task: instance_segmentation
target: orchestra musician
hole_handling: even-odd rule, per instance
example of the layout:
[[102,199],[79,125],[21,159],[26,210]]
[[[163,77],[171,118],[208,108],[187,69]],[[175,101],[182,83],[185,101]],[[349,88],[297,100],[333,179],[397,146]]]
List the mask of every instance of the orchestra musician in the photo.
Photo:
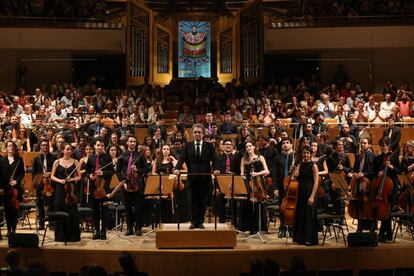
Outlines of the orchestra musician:
[[[222,154],[217,155],[216,164],[216,169],[220,171],[220,174],[230,174],[235,172],[236,161],[236,157],[234,152],[234,148],[233,141],[228,138],[223,141],[224,149]],[[219,194],[216,199],[215,206],[216,210],[215,210],[218,215],[220,224],[225,222],[225,207],[226,199],[224,198],[224,194]]]
[[[333,143],[334,148],[334,152],[328,157],[327,162],[329,172],[336,172],[342,174],[345,180],[347,180],[348,175],[351,171],[351,165],[349,157],[344,150],[344,142],[340,139],[336,139]],[[338,214],[343,214],[345,208],[343,200],[341,197],[341,188],[337,187],[332,183],[330,186],[330,201],[333,203],[335,212]]]
[[54,211],[61,212],[65,212],[69,214],[69,218],[60,220],[54,225],[55,235],[55,241],[80,241],[80,227],[77,206],[77,199],[74,193],[75,186],[81,177],[78,161],[72,158],[73,146],[66,143],[63,146],[63,156],[55,161],[52,168],[51,176],[51,180],[55,182],[55,192]]
[[130,189],[129,186],[134,187],[138,184],[134,174],[137,174],[137,167],[136,162],[140,154],[136,151],[137,145],[137,138],[131,135],[126,138],[127,150],[120,157],[117,164],[117,172],[119,180],[124,183],[124,194],[126,215],[127,229],[126,236],[134,235],[134,226],[135,228],[135,235],[141,236],[143,215],[142,209],[143,203],[143,197],[138,193],[143,193],[143,187],[137,187],[134,189]]
[[0,158],[0,177],[3,181],[1,183],[1,187],[4,191],[4,205],[5,215],[7,227],[7,237],[15,233],[18,219],[19,204],[22,200],[23,194],[23,188],[21,184],[25,173],[23,161],[22,157],[20,157],[15,143],[9,140],[6,144],[6,149],[7,155]]
[[[362,138],[360,142],[360,153],[356,157],[353,169],[353,174],[356,179],[360,179],[364,177],[371,181],[376,176],[373,169],[375,157],[374,153],[371,150],[371,140],[368,138]],[[365,229],[373,231],[373,225],[370,219],[358,219],[358,224],[357,231],[360,232]],[[365,187],[364,188],[362,184],[359,188],[360,191],[366,191],[370,187]]]
[[316,213],[316,202],[315,198],[319,182],[318,167],[311,159],[311,148],[307,146],[302,149],[302,160],[294,174],[299,184],[299,188],[296,209],[296,213],[293,237],[293,241],[299,244],[304,244],[309,246],[318,244],[318,233]]
[[32,174],[33,180],[37,176],[41,175],[41,177],[38,177],[37,183],[35,183],[36,195],[36,201],[38,213],[39,225],[38,230],[43,230],[45,225],[45,209],[51,211],[53,207],[54,194],[45,194],[44,192],[45,186],[44,188],[43,178],[48,178],[49,183],[50,185],[50,177],[53,165],[56,159],[56,158],[50,151],[49,146],[49,142],[46,138],[40,141],[40,154],[36,156],[33,160]]
[[[398,174],[401,174],[400,164],[397,152],[392,152],[390,147],[391,141],[389,137],[385,137],[380,139],[379,144],[381,150],[380,154],[376,156],[374,163],[374,172],[378,172],[378,176],[383,176],[385,167],[388,167],[387,172],[387,176],[391,179],[393,184],[393,189],[388,199],[392,211],[395,207],[397,203],[399,188],[400,187],[399,183]],[[392,228],[391,216],[381,222],[381,225],[379,233],[379,241],[384,242],[392,242],[393,235]]]
[[[281,146],[281,153],[275,159],[273,163],[272,174],[273,185],[275,193],[275,196],[279,198],[280,204],[285,196],[284,178],[288,176],[294,160],[294,154],[292,142],[291,138],[285,138],[280,142]],[[292,231],[286,227],[283,212],[279,212],[280,228],[279,226],[278,237],[281,238],[286,237],[286,230]]]
[[[251,204],[247,203],[242,211],[242,221],[246,223],[246,225],[241,225],[241,230],[250,230],[251,235],[255,233],[259,230],[259,211],[258,204],[262,204],[262,200],[266,200],[266,195],[264,177],[270,173],[265,160],[264,157],[259,154],[253,143],[249,141],[245,144],[246,151],[241,161],[241,175],[246,177],[246,183],[247,189],[250,194],[250,198]],[[261,230],[267,231],[266,215],[265,208],[261,208]]]
[[[191,222],[190,229],[198,228],[205,229],[203,224],[205,216],[209,187],[211,184],[211,176],[209,175],[212,172],[211,163],[214,167],[216,163],[216,154],[214,146],[211,144],[203,141],[203,137],[205,132],[205,127],[201,124],[194,124],[192,128],[193,136],[194,141],[186,143],[175,167],[174,174],[179,175],[180,171],[184,162],[187,164],[189,174],[204,174],[202,175],[189,175],[187,179],[190,188],[191,198]],[[215,170],[214,173],[218,174],[220,172]]]
[[94,233],[93,238],[94,240],[98,239],[105,240],[106,236],[107,225],[108,207],[102,203],[106,200],[106,196],[109,192],[109,184],[114,171],[111,157],[105,153],[105,146],[104,141],[100,136],[94,139],[94,145],[95,153],[88,158],[86,165],[86,174],[90,181],[90,190],[93,213]]
[[389,116],[388,119],[388,128],[385,128],[383,133],[383,137],[388,137],[390,140],[390,147],[391,151],[400,151],[399,145],[401,136],[401,132],[400,128],[395,125],[395,117],[393,116]]
[[311,145],[311,160],[317,165],[318,169],[319,183],[317,195],[318,197],[318,206],[324,208],[328,208],[329,198],[329,186],[328,173],[329,173],[326,161],[326,156],[320,154],[318,142],[312,142]]

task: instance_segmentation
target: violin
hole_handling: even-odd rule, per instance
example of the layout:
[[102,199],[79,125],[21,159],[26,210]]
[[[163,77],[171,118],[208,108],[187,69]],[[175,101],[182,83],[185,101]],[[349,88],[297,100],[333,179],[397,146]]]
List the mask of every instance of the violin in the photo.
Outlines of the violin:
[[95,183],[94,197],[97,199],[104,199],[106,196],[105,183],[105,179],[94,174],[96,178],[95,177],[94,185]]
[[[10,202],[10,206],[16,210],[18,210],[20,209],[19,192],[17,188],[14,187],[16,186],[11,186],[10,190],[8,191],[8,195],[10,199],[9,204]],[[13,181],[14,179],[15,174],[20,163],[20,161],[23,159],[19,159],[10,178],[9,182]],[[17,183],[16,185],[18,185]]]
[[44,189],[43,187],[43,192],[45,196],[49,197],[53,195],[54,191],[54,187],[52,185],[50,177],[42,177],[41,183],[42,182]]
[[[253,202],[260,202],[266,199],[266,193],[262,183],[259,177],[255,176],[251,176],[249,180],[249,185],[251,190],[250,199]],[[254,172],[254,168],[252,163],[250,168],[252,173]]]
[[78,169],[76,168],[69,174],[67,174],[67,170],[64,171],[66,176],[65,179],[64,189],[66,194],[65,203],[71,205],[75,205],[78,203],[78,199],[74,191],[74,182],[68,180],[73,173],[74,172]]

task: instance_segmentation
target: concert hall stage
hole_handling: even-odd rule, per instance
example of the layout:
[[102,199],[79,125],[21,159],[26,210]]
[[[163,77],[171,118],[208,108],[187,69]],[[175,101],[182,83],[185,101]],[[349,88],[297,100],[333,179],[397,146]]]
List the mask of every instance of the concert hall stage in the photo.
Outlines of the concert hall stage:
[[[132,252],[136,257],[140,270],[148,272],[150,276],[161,275],[238,275],[242,272],[249,272],[250,264],[257,259],[263,260],[270,258],[277,261],[283,270],[287,268],[291,259],[294,255],[304,256],[308,270],[324,270],[353,269],[356,276],[359,269],[373,269],[407,267],[414,267],[414,242],[408,234],[398,238],[394,244],[381,244],[377,247],[369,247],[349,248],[344,245],[343,240],[330,239],[324,245],[310,247],[293,244],[291,240],[286,243],[286,239],[277,239],[276,234],[276,228],[270,227],[270,233],[263,235],[270,241],[263,243],[257,239],[244,240],[244,235],[237,234],[237,246],[233,249],[177,249],[173,250],[163,249],[156,249],[154,233],[140,237],[124,237],[124,233],[120,233],[108,242],[116,233],[108,233],[108,241],[92,241],[92,233],[83,233],[81,242],[70,243],[66,246],[62,243],[53,241],[53,231],[48,232],[44,247],[37,249],[27,249],[27,256],[33,259],[42,259],[46,261],[50,271],[79,272],[81,266],[86,263],[96,263],[104,266],[109,273],[121,270],[116,257],[123,249]],[[7,239],[0,240],[0,253],[3,257],[8,249]],[[17,232],[32,233],[35,231],[25,229]],[[4,258],[0,258],[0,265],[5,266]],[[355,226],[351,224],[350,232]],[[150,229],[144,229],[144,234]]]

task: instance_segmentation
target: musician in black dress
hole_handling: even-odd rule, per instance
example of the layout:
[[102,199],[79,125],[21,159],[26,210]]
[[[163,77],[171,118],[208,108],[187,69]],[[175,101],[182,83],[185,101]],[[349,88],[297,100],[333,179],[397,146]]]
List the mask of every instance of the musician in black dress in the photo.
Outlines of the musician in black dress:
[[137,145],[137,139],[133,136],[128,136],[126,141],[127,147],[127,151],[122,154],[117,163],[117,172],[119,180],[124,183],[124,194],[126,214],[127,229],[126,236],[134,235],[134,226],[135,228],[135,234],[139,236],[141,235],[142,222],[143,216],[142,208],[143,202],[143,191],[144,187],[139,187],[138,179],[134,175],[137,171],[137,162],[139,155],[140,155],[136,149]]
[[329,201],[329,173],[327,164],[326,159],[328,158],[324,155],[321,155],[319,149],[319,144],[315,141],[311,143],[311,160],[317,165],[318,169],[319,182],[318,187],[317,193],[318,203],[318,208],[327,209]]
[[247,191],[248,189],[250,202],[245,205],[242,211],[242,221],[246,224],[241,226],[241,231],[249,230],[252,235],[259,230],[259,209],[261,209],[261,231],[267,231],[267,223],[265,207],[259,208],[259,204],[263,204],[262,201],[266,200],[266,195],[264,177],[270,173],[265,160],[263,156],[259,155],[258,151],[255,150],[255,145],[251,142],[247,142],[245,146],[246,152],[242,159],[240,167],[241,169],[241,175],[245,176]]
[[[351,165],[349,157],[344,150],[344,142],[340,139],[336,139],[333,144],[335,151],[328,157],[327,162],[329,172],[342,173],[346,181],[348,176],[351,171]],[[340,187],[336,187],[333,182],[330,187],[330,201],[333,203],[335,212],[338,214],[343,214],[345,207],[343,200],[341,197],[341,191]]]
[[[194,124],[192,128],[193,136],[194,141],[186,143],[175,167],[174,174],[179,175],[181,169],[184,162],[186,163],[190,174],[206,174],[204,175],[189,175],[188,180],[191,193],[191,224],[190,229],[198,228],[205,229],[203,224],[205,216],[208,195],[209,187],[211,184],[211,176],[209,175],[212,171],[211,164],[215,167],[216,153],[213,145],[203,141],[205,130],[204,126],[200,124]],[[218,170],[213,173],[219,174]]]
[[98,239],[105,240],[106,238],[108,207],[102,203],[106,200],[106,196],[109,192],[109,184],[114,173],[111,157],[104,152],[105,146],[103,138],[97,137],[94,144],[95,153],[89,157],[86,166],[86,174],[90,181],[90,190],[93,213],[94,233],[93,238],[94,240]]
[[295,173],[296,178],[299,183],[299,188],[297,201],[295,221],[293,237],[293,241],[299,244],[304,244],[309,246],[318,244],[318,233],[316,213],[316,202],[315,198],[319,181],[318,170],[318,166],[311,159],[311,151],[310,147],[304,147],[302,150],[302,161]]
[[[378,172],[378,176],[383,176],[385,168],[388,168],[386,176],[392,179],[393,185],[393,189],[388,199],[391,206],[391,210],[395,210],[395,207],[397,203],[398,195],[400,186],[398,176],[401,172],[400,164],[398,156],[399,148],[392,152],[390,147],[391,141],[388,136],[380,139],[379,144],[382,153],[375,157],[374,166],[374,172]],[[383,242],[387,242],[392,241],[392,227],[391,216],[385,220],[381,222],[381,225],[379,233],[379,241]],[[377,191],[370,191],[375,193]]]
[[59,212],[65,212],[69,214],[68,219],[60,220],[54,225],[55,233],[55,240],[58,241],[70,241],[68,242],[80,241],[80,229],[77,205],[78,200],[74,192],[76,183],[80,180],[80,169],[78,165],[78,161],[72,158],[73,147],[69,144],[63,144],[63,157],[55,161],[52,168],[51,176],[51,180],[55,182],[55,194],[54,211]]
[[[161,153],[157,159],[153,161],[152,170],[152,175],[171,175],[177,162],[177,159],[171,155],[171,147],[168,145],[163,145]],[[162,210],[161,219],[162,222],[172,222],[173,218],[171,200],[171,196],[166,200],[162,200],[162,204],[161,209]],[[183,170],[186,171],[186,166],[187,165],[183,164]],[[175,193],[180,193],[176,188]],[[176,198],[174,194],[174,200]],[[159,214],[159,212],[156,213]]]
[[39,226],[39,230],[44,229],[45,223],[45,209],[52,211],[54,197],[54,193],[50,194],[44,193],[44,189],[43,178],[47,178],[50,183],[50,177],[53,165],[56,159],[56,158],[50,151],[49,146],[49,142],[46,138],[40,142],[40,147],[41,153],[33,159],[33,166],[32,171],[33,181],[36,176],[35,190],[36,188],[36,201],[38,214]]
[[[353,170],[354,176],[358,179],[364,177],[368,178],[371,182],[375,176],[374,169],[374,164],[375,156],[371,149],[371,140],[368,138],[362,138],[360,142],[361,145],[360,152],[356,157]],[[358,224],[357,231],[361,231],[365,229],[373,231],[373,225],[371,219],[358,219]],[[370,187],[363,187],[359,186],[360,191],[365,191]]]
[[[284,179],[288,176],[292,166],[294,159],[295,155],[292,146],[292,140],[288,138],[285,138],[280,142],[281,146],[281,153],[275,159],[273,163],[272,173],[273,189],[275,192],[275,196],[279,198],[279,203],[280,205],[285,195]],[[280,227],[279,228],[278,237],[282,238],[286,236],[287,226],[285,225],[285,221],[283,212],[279,212]]]
[[22,182],[25,173],[23,161],[22,157],[20,157],[15,143],[9,140],[6,144],[6,149],[7,155],[0,158],[0,171],[1,187],[4,191],[4,202],[3,200],[5,214],[7,227],[7,235],[8,237],[16,231],[19,207],[19,202],[21,202],[23,197],[23,191]]

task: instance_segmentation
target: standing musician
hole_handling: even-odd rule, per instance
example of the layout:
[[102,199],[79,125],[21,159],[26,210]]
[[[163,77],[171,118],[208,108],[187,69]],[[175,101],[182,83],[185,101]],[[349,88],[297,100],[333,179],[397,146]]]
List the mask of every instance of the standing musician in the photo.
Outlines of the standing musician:
[[[209,175],[212,172],[211,163],[214,167],[216,163],[216,154],[214,146],[211,144],[203,141],[203,137],[205,132],[205,127],[201,124],[194,124],[192,128],[193,136],[194,141],[186,143],[175,167],[174,174],[179,175],[180,171],[184,162],[187,164],[189,174],[206,174],[204,175],[189,175],[187,180],[189,184],[191,195],[191,224],[190,229],[198,228],[205,229],[203,224],[205,216],[209,187],[211,184],[211,176]],[[214,171],[215,175],[219,173],[219,171]]]
[[[381,177],[384,175],[384,169],[388,166],[387,172],[387,176],[392,180],[393,186],[392,192],[389,196],[388,200],[392,211],[397,203],[399,188],[399,183],[398,174],[401,174],[400,164],[397,152],[392,152],[390,146],[391,142],[389,137],[380,138],[379,145],[382,153],[376,156],[374,163],[374,172],[378,172],[378,176]],[[383,242],[392,241],[392,233],[391,216],[381,222],[381,225],[379,235],[379,241]],[[377,191],[370,191],[375,193]]]
[[388,119],[388,128],[385,128],[383,134],[383,138],[388,137],[390,140],[390,147],[391,151],[395,151],[398,150],[398,152],[400,151],[399,146],[401,135],[401,131],[399,127],[395,126],[395,120],[394,116],[390,116]]
[[142,222],[143,218],[142,208],[143,204],[143,196],[140,196],[140,193],[143,193],[143,187],[138,187],[137,170],[136,162],[139,156],[140,155],[136,149],[137,145],[137,138],[131,135],[126,138],[127,150],[120,157],[117,164],[117,172],[119,180],[124,183],[124,194],[126,214],[127,229],[126,236],[129,236],[134,234],[133,230],[135,225],[135,234],[139,236],[141,235]]
[[295,170],[294,176],[299,183],[299,187],[297,200],[295,221],[293,237],[293,241],[299,244],[304,244],[309,246],[318,244],[318,235],[316,211],[316,202],[315,198],[319,182],[318,167],[311,159],[311,151],[310,147],[306,146],[302,150],[302,160],[299,165],[299,168]]
[[[246,151],[242,159],[240,167],[241,169],[241,175],[246,175],[247,190],[249,191],[250,195],[251,204],[248,203],[245,209],[245,222],[248,224],[241,229],[247,228],[253,234],[260,230],[258,225],[259,217],[259,211],[258,204],[262,204],[261,200],[266,200],[266,192],[264,188],[264,177],[268,175],[269,171],[264,157],[259,154],[252,142],[248,141],[245,146]],[[267,230],[266,215],[265,208],[261,208],[261,229],[265,231]]]
[[[289,138],[284,138],[281,142],[281,154],[276,157],[273,163],[272,174],[272,178],[273,182],[272,186],[274,187],[275,194],[279,199],[280,204],[285,196],[284,178],[289,176],[289,173],[293,163],[294,155],[294,151],[292,147],[292,140]],[[285,220],[283,212],[279,212],[280,227],[279,228],[278,237],[281,238],[286,237],[286,230],[289,230],[285,224]]]
[[23,161],[22,157],[20,157],[15,143],[9,140],[6,144],[6,149],[7,155],[0,158],[0,179],[2,179],[1,186],[5,193],[4,200],[4,207],[7,226],[7,236],[14,234],[16,230],[18,215],[19,207],[23,197],[23,188],[21,185],[25,173]]
[[[86,166],[86,174],[90,181],[90,189],[92,197],[93,220],[95,232],[93,236],[94,240],[98,239],[105,240],[106,236],[107,225],[108,207],[103,204],[109,191],[109,184],[114,173],[111,157],[104,152],[105,146],[103,138],[97,137],[94,144],[95,153],[89,157]],[[99,226],[101,221],[101,227]]]
[[[53,188],[50,181],[50,177],[54,161],[56,160],[56,157],[50,152],[48,139],[43,139],[40,143],[40,151],[42,152],[33,159],[33,163],[32,176],[34,181],[37,177],[37,180],[35,184],[36,194],[36,201],[38,213],[39,225],[39,230],[43,230],[45,225],[45,209],[49,210],[51,211],[53,206],[54,190],[54,186]],[[45,184],[49,186],[50,185],[52,187],[45,187]],[[45,191],[45,188],[49,189],[49,191]]]
[[[374,164],[375,156],[371,149],[371,140],[368,138],[362,138],[360,142],[361,147],[360,148],[360,153],[356,157],[353,170],[353,175],[356,179],[360,179],[364,177],[371,181],[375,177],[374,168]],[[371,221],[366,219],[358,219],[358,226],[357,231],[360,232],[363,230],[368,228],[369,230],[374,231]],[[359,191],[367,191],[368,187],[362,187],[362,184],[359,188]]]
[[55,241],[80,241],[80,229],[77,205],[78,200],[74,192],[76,183],[80,180],[80,170],[78,161],[72,158],[73,146],[69,144],[64,143],[62,152],[63,156],[54,162],[51,174],[51,180],[55,182],[55,192],[54,211],[69,213],[69,218],[60,220],[54,225],[55,233]]
[[401,161],[401,170],[406,174],[407,174],[410,180],[411,184],[414,184],[413,182],[414,178],[414,140],[410,140],[409,142],[408,140],[404,148],[404,153],[403,157]]
[[[216,169],[220,171],[220,174],[230,174],[235,172],[236,160],[234,152],[233,143],[231,139],[228,138],[223,141],[224,149],[223,153],[218,155],[216,161]],[[226,199],[224,198],[224,194],[219,194],[216,199],[215,208],[219,218],[219,223],[225,223],[225,207]]]
[[328,173],[329,173],[326,161],[326,156],[320,154],[318,142],[311,142],[311,160],[317,165],[318,169],[319,182],[318,187],[317,193],[318,201],[318,206],[327,210],[329,201],[329,186]]
[[[336,139],[333,144],[334,148],[334,152],[328,157],[327,162],[329,172],[336,172],[342,174],[342,175],[346,181],[347,177],[351,170],[350,160],[348,156],[344,150],[344,142],[340,139]],[[342,198],[341,197],[341,188],[337,187],[332,183],[330,187],[330,199],[334,206],[334,210],[339,214],[343,214],[345,206]]]

